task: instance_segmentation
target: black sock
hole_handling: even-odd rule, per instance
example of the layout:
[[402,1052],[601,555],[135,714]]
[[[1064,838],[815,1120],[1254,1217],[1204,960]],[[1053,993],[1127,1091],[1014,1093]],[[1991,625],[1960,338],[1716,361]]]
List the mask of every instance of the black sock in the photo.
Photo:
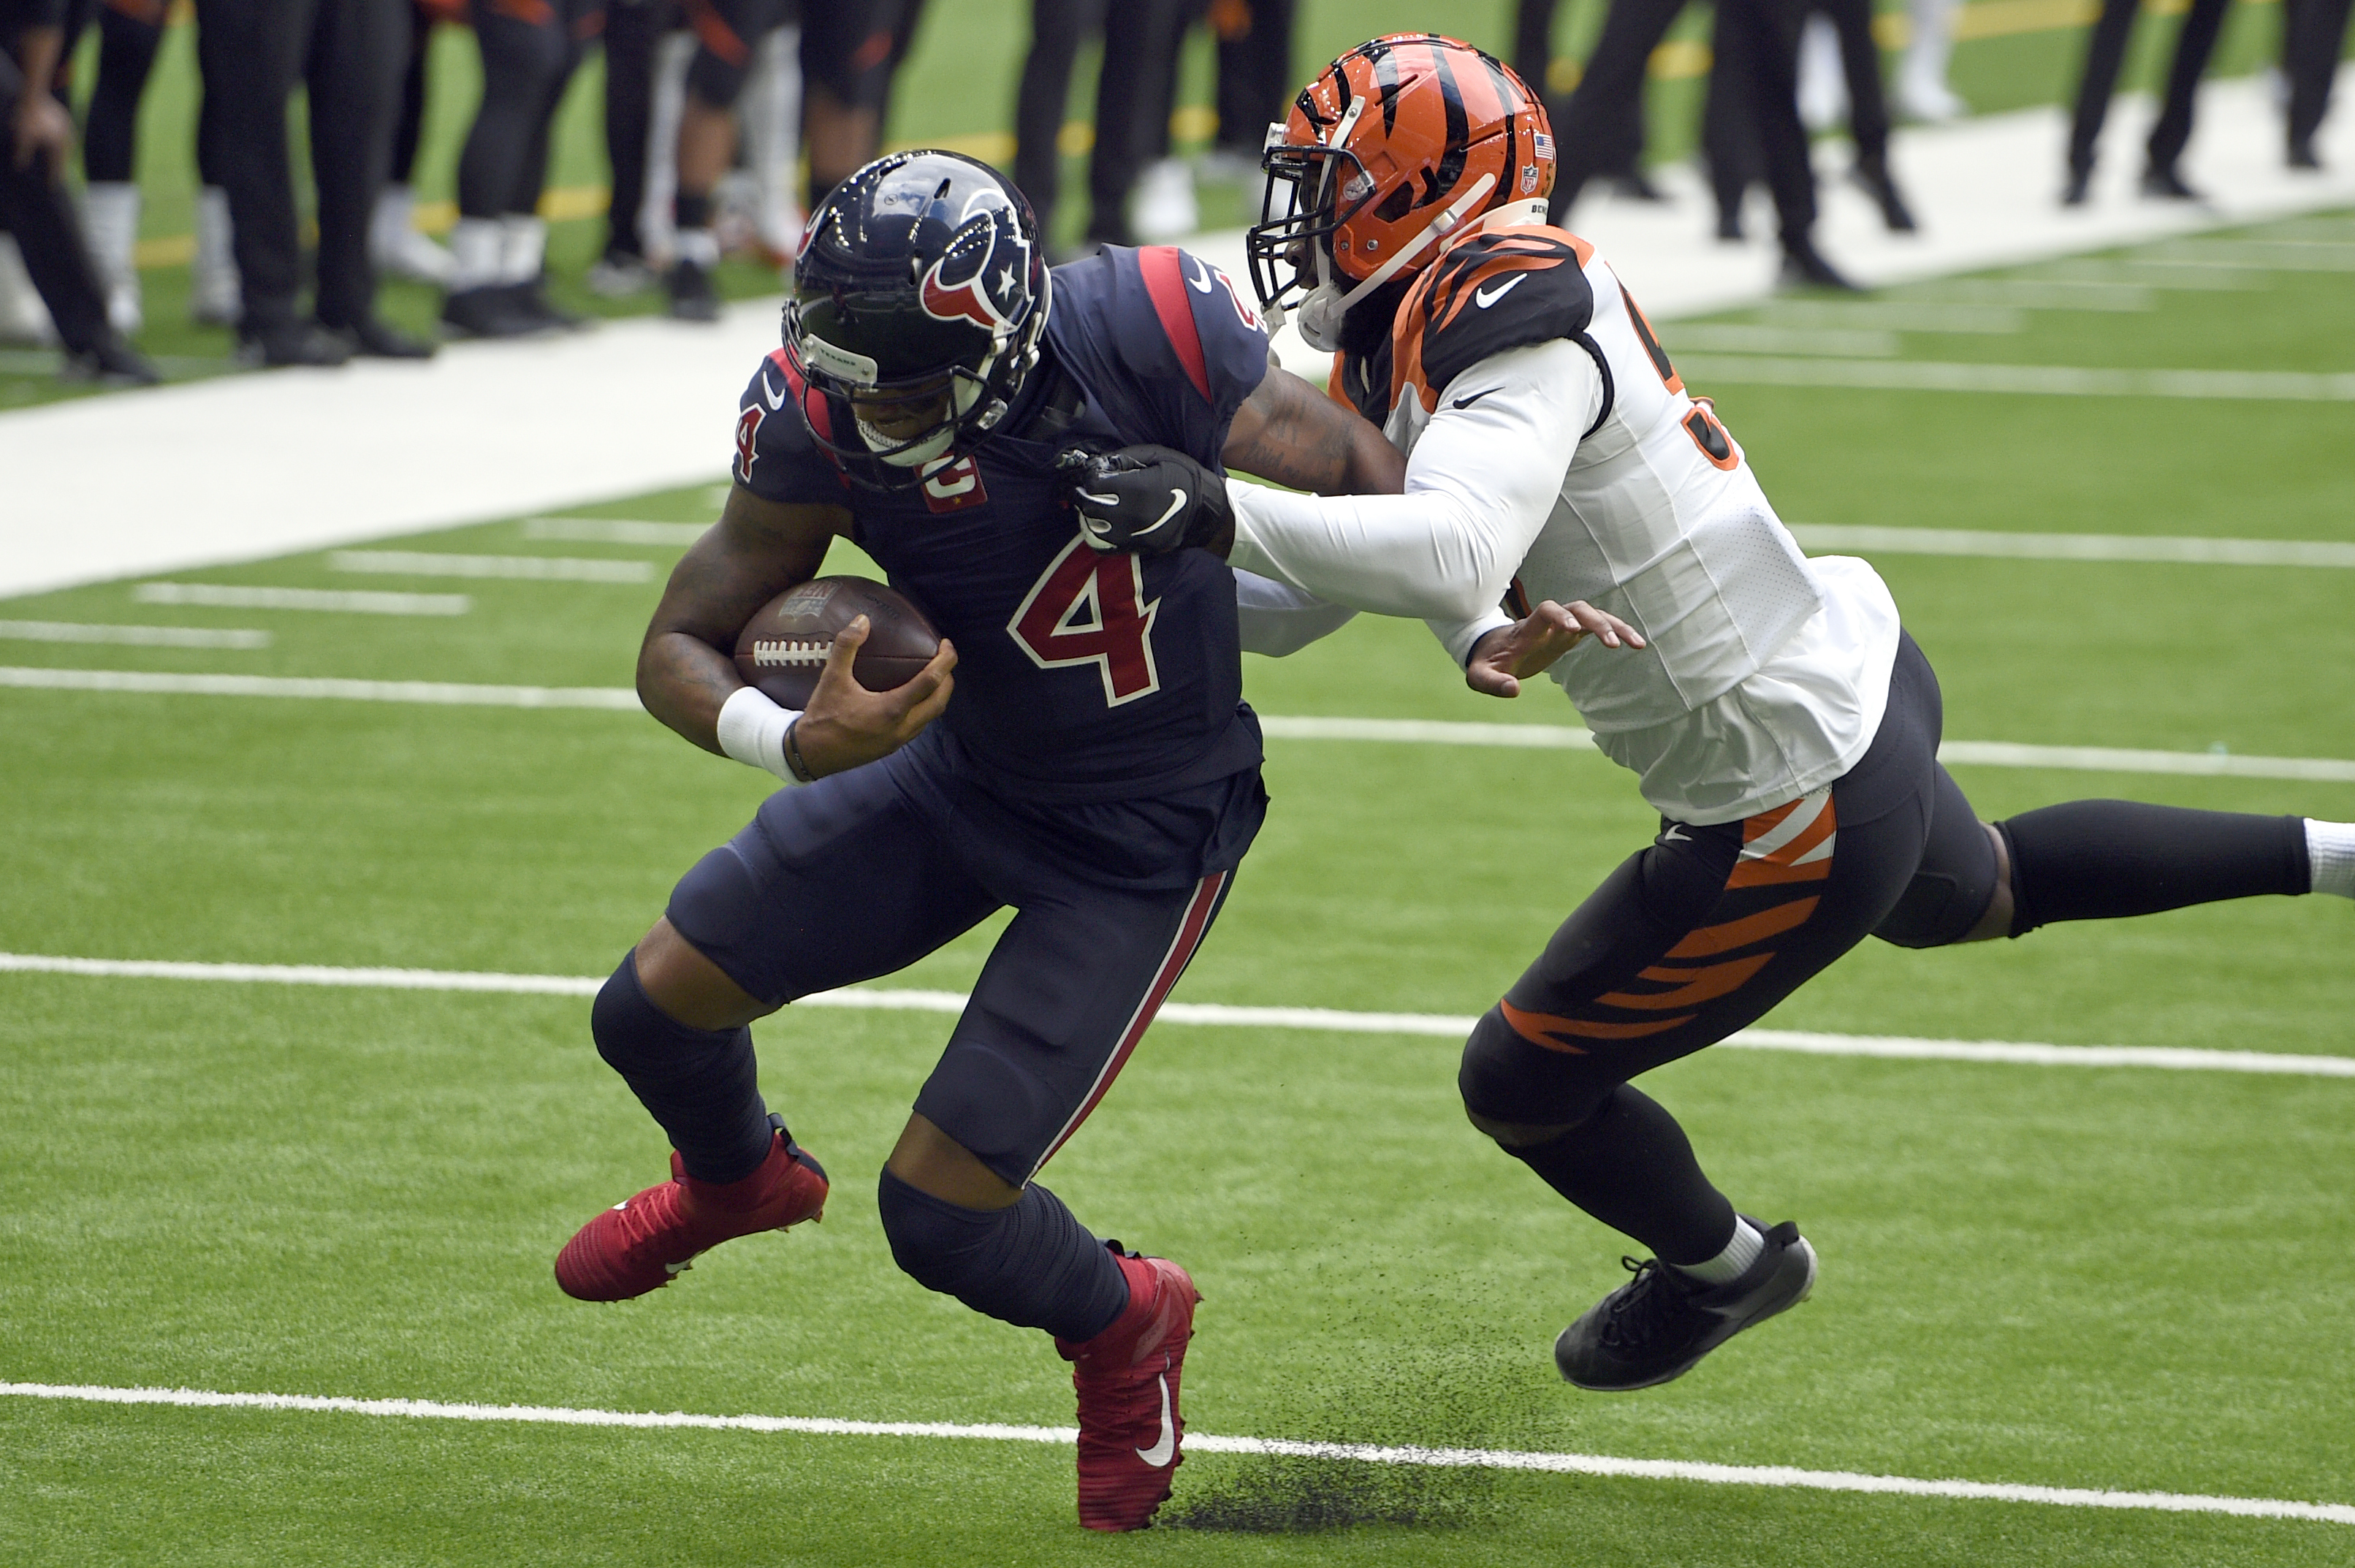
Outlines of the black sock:
[[906,1273],[930,1289],[954,1296],[975,1310],[1018,1326],[1042,1328],[1062,1339],[1079,1341],[1092,1338],[1117,1318],[1129,1301],[1125,1277],[1105,1245],[1090,1233],[1052,1193],[1033,1183],[1010,1208],[986,1211],[960,1207],[920,1191],[886,1169],[879,1180],[879,1212],[896,1261]]
[[1737,1218],[1732,1204],[1705,1177],[1680,1126],[1663,1107],[1629,1085],[1617,1086],[1592,1117],[1561,1136],[1543,1144],[1508,1148],[1563,1197],[1597,1220],[1637,1240],[1668,1264],[1700,1264],[1717,1256],[1733,1234]]
[[728,1031],[701,1031],[676,1022],[653,1004],[640,985],[633,951],[601,990],[592,1007],[591,1028],[600,1055],[621,1074],[668,1136],[691,1177],[722,1184],[750,1175],[766,1158],[774,1136],[757,1083],[757,1064],[748,1027]]
[[1998,823],[2010,848],[2016,906],[2011,936],[2056,922],[2126,917],[2258,894],[2304,894],[2310,883],[2304,821],[2301,817],[2242,815],[2112,800],[2083,800],[2031,811]]
[[676,227],[682,231],[709,229],[711,223],[712,199],[709,194],[695,194],[680,190],[674,197],[674,214]]

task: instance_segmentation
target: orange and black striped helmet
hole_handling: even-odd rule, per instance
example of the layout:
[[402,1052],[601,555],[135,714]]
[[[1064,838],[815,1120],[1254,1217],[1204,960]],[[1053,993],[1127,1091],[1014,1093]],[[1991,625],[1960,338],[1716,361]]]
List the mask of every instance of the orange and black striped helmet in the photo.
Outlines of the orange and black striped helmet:
[[1379,271],[1388,277],[1411,275],[1434,258],[1441,234],[1493,208],[1549,196],[1556,177],[1553,142],[1542,103],[1508,66],[1470,44],[1432,34],[1396,34],[1375,38],[1340,56],[1299,94],[1284,123],[1270,126],[1263,161],[1267,176],[1261,220],[1247,240],[1255,289],[1263,306],[1283,309],[1321,283],[1362,283]]

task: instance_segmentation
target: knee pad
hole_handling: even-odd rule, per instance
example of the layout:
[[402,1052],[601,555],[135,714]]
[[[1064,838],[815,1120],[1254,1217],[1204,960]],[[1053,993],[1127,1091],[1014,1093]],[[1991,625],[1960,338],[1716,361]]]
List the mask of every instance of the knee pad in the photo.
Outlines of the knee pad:
[[1618,1078],[1594,1064],[1592,1058],[1548,1051],[1524,1039],[1493,1006],[1476,1023],[1465,1046],[1459,1069],[1458,1089],[1476,1125],[1495,1124],[1568,1129],[1590,1119],[1618,1083]]

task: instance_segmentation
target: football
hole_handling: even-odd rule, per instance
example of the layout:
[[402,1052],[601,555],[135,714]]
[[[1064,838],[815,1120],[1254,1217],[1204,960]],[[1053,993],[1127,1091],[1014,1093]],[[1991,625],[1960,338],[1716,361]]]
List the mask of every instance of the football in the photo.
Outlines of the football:
[[817,578],[786,591],[757,611],[739,634],[734,658],[741,677],[785,708],[805,709],[837,633],[862,613],[870,618],[870,634],[853,659],[852,674],[861,686],[875,692],[897,688],[914,677],[937,653],[941,639],[924,614],[908,599],[885,584],[852,575]]

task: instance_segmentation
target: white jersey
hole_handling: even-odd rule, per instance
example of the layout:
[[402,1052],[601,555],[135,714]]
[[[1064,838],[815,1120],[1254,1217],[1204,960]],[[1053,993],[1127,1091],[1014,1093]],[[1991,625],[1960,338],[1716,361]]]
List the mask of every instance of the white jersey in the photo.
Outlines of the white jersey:
[[1238,522],[1232,564],[1248,574],[1241,595],[1245,648],[1281,654],[1337,624],[1327,604],[1425,618],[1460,666],[1478,638],[1541,600],[1583,600],[1622,617],[1646,638],[1644,650],[1614,649],[1588,638],[1551,669],[1604,752],[1638,774],[1646,798],[1666,816],[1700,825],[1741,819],[1830,784],[1860,760],[1880,725],[1900,627],[1888,589],[1863,560],[1804,558],[1710,406],[1689,397],[1633,300],[1589,246],[1561,230],[1522,224],[1479,229],[1451,245],[1403,301],[1387,353],[1346,359],[1336,385],[1408,455],[1404,496],[1317,498],[1230,481]]

